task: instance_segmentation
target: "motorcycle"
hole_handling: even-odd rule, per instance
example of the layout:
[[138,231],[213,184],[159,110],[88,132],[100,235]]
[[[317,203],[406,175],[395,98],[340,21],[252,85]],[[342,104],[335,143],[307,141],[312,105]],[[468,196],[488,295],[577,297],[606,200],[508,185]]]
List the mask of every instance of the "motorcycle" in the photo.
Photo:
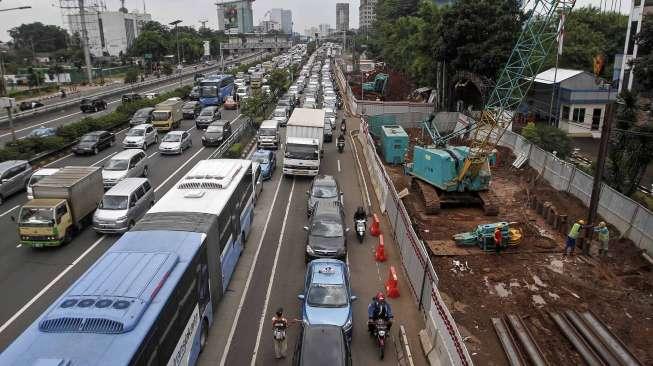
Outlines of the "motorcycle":
[[355,228],[358,239],[360,243],[362,243],[365,235],[366,227],[366,220],[364,219],[359,219],[355,220]]
[[373,335],[376,341],[379,352],[379,356],[382,361],[384,356],[386,341],[389,335],[387,322],[383,319],[376,319],[374,326]]
[[338,139],[337,142],[337,148],[339,153],[342,153],[344,149],[345,142],[344,139]]

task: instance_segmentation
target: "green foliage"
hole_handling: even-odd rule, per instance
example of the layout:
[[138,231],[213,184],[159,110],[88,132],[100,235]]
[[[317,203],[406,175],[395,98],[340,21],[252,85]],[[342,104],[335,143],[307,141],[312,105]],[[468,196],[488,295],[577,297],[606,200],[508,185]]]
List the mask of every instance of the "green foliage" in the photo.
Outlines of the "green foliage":
[[285,70],[280,70],[275,68],[271,73],[268,79],[268,83],[273,94],[276,95],[282,90],[286,90],[289,86],[290,80],[288,72]]
[[638,202],[639,202],[649,209],[649,210],[653,211],[653,196],[645,194],[645,193],[638,191],[637,191],[633,193],[632,198]]
[[31,68],[29,68],[28,73],[28,85],[31,87],[42,85],[45,79],[45,77],[43,73],[39,70]]
[[226,157],[229,158],[240,158],[241,155],[244,148],[244,146],[240,143],[234,143],[229,149],[227,152]]
[[162,70],[165,75],[171,75],[173,72],[173,67],[169,63],[166,63],[162,64]]
[[615,126],[611,136],[606,173],[604,177],[608,184],[622,193],[629,196],[635,193],[648,165],[653,161],[653,126],[641,126],[637,124],[637,115],[639,111],[637,94],[625,91],[620,94]]
[[125,75],[124,82],[126,84],[132,84],[137,82],[139,74],[137,69],[133,68],[127,71]]
[[[606,63],[601,75],[608,78],[612,77],[613,64],[615,54],[623,53],[628,16],[623,14],[612,12],[603,12],[598,8],[590,6],[576,9],[566,18],[563,52],[559,57],[559,67],[582,70],[593,72],[593,57],[599,54],[604,54]],[[556,55],[552,50],[547,59],[544,68],[554,67]]]
[[641,31],[637,36],[636,41],[638,45],[638,51],[637,58],[633,62],[636,85],[639,90],[649,92],[653,87],[653,19],[650,17],[645,17],[643,22]]
[[522,129],[522,135],[531,142],[543,149],[550,152],[555,152],[558,157],[565,160],[571,153],[571,140],[565,132],[553,126],[542,124],[535,124],[530,122]]
[[21,24],[20,26],[12,28],[8,31],[13,40],[13,44],[15,48],[29,48],[31,51],[32,45],[35,52],[51,52],[66,48],[68,38],[69,38],[67,31],[55,25],[45,25],[39,22]]
[[183,97],[187,95],[191,87],[182,87],[168,93],[164,93],[154,100],[149,100],[145,99],[120,105],[114,112],[97,118],[91,117],[87,117],[77,122],[63,125],[58,128],[55,136],[43,138],[30,138],[18,140],[15,142],[7,143],[4,148],[0,148],[0,161],[20,159],[33,159],[41,154],[61,149],[77,140],[82,135],[92,131],[103,130],[113,130],[119,128],[127,123],[131,115],[138,109],[154,105],[172,97]]

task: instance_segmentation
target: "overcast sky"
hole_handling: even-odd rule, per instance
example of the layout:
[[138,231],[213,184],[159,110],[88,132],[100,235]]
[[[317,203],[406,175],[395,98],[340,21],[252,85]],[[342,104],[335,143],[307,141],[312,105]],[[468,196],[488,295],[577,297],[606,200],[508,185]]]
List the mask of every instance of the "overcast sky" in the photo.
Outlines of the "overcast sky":
[[[358,7],[361,0],[257,0],[253,3],[254,17],[254,25],[258,24],[268,10],[272,8],[283,8],[292,10],[294,30],[303,34],[305,28],[323,23],[328,23],[335,27],[335,3],[340,2],[350,2],[350,28],[358,28]],[[7,41],[11,39],[6,31],[23,23],[39,21],[46,24],[62,25],[62,18],[58,0],[0,0],[0,9],[31,5],[33,9],[4,12],[0,12],[0,41]],[[152,14],[154,20],[164,23],[177,19],[183,20],[185,25],[199,25],[198,20],[204,18],[208,19],[212,27],[217,27],[217,16],[214,4],[216,0],[145,0],[147,11]],[[601,4],[622,4],[622,12],[629,11],[631,0],[578,0],[577,6],[592,4],[598,7]],[[126,6],[129,10],[138,9],[142,12],[143,6],[143,0],[126,0]],[[109,10],[117,10],[120,6],[120,0],[104,0]]]

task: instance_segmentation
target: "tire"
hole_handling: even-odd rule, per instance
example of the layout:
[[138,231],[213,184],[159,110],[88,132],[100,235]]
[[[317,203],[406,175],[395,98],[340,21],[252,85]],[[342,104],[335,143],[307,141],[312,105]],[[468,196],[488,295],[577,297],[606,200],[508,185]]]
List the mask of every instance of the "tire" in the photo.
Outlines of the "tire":
[[96,146],[93,151],[93,154],[96,155],[99,153],[99,150]]
[[200,349],[199,351],[201,354],[204,349],[208,339],[208,321],[204,318],[202,321],[201,325],[200,334]]
[[72,240],[72,229],[70,228],[68,228],[64,236],[63,243],[64,245],[70,243]]
[[379,356],[382,361],[384,358],[384,351],[385,347],[381,346],[379,346]]
[[146,141],[145,141],[142,146],[142,150],[147,150],[147,149],[149,146]]
[[158,144],[159,140],[158,135],[155,135],[154,143],[155,145]]
[[145,178],[148,176],[149,170],[148,166],[145,166],[143,170],[142,176]]

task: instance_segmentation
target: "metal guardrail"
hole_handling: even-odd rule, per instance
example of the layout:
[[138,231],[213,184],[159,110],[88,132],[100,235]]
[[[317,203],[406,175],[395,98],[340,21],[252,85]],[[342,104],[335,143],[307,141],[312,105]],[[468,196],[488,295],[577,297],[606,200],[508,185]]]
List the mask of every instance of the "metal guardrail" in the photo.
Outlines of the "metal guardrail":
[[253,127],[252,121],[249,117],[245,116],[241,116],[240,118],[244,118],[247,120],[243,123],[239,125],[236,129],[209,157],[209,159],[216,159],[221,158],[228,149],[235,143],[240,140],[240,139],[245,132]]
[[[162,78],[158,78],[146,81],[128,85],[124,87],[72,99],[68,99],[64,102],[48,105],[30,110],[17,113],[13,115],[14,121],[27,117],[49,112],[60,110],[78,104],[82,99],[89,98],[107,97],[127,92],[131,92],[134,88],[140,88],[155,84],[176,80],[199,72],[220,68],[220,64],[196,69],[180,74],[174,74]],[[229,63],[246,61],[260,56],[264,53],[259,51],[258,53],[231,60]],[[8,117],[0,118],[0,124],[8,123]]]

